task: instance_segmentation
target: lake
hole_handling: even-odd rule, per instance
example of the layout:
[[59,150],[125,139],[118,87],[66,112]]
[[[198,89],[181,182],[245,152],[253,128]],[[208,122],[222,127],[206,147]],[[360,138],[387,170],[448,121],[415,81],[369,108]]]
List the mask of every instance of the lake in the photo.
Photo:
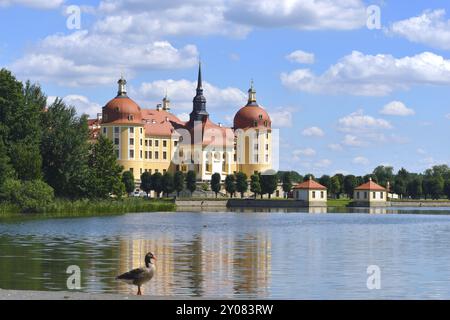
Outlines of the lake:
[[[423,209],[397,208],[368,211],[363,209],[350,213],[324,213],[292,212],[272,209],[261,212],[244,210],[232,212],[202,212],[142,213],[108,217],[67,219],[34,220],[0,223],[0,289],[67,290],[66,281],[69,276],[66,271],[70,265],[78,265],[81,271],[81,291],[101,293],[136,293],[136,288],[116,281],[114,276],[142,265],[145,252],[152,251],[156,256],[156,275],[143,289],[144,294],[183,297],[324,299],[378,299],[382,298],[417,299],[450,299],[450,214],[450,208]],[[380,289],[369,290],[367,286],[368,275],[367,268],[372,265],[378,266],[380,273]]]

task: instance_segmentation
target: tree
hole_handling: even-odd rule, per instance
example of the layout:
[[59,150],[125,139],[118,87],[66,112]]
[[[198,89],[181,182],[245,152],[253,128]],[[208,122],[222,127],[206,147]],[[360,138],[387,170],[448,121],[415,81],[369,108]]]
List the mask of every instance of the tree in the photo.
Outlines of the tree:
[[122,181],[125,187],[127,194],[129,194],[133,192],[135,188],[134,176],[132,172],[130,171],[124,171],[122,175]]
[[185,184],[185,178],[184,173],[180,171],[176,171],[174,175],[174,189],[177,193],[177,197],[179,197],[180,192],[184,190]]
[[20,180],[38,180],[42,178],[42,159],[39,148],[39,145],[30,144],[24,141],[20,141],[10,145],[9,149],[10,151],[10,155],[11,163]]
[[227,175],[225,179],[225,190],[229,193],[231,198],[233,198],[233,196],[236,191],[236,178],[234,174],[229,174],[231,175]]
[[214,193],[215,192],[216,199],[218,196],[219,191],[220,193],[221,187],[221,177],[219,173],[214,173],[211,178],[211,183],[210,181],[211,189]]
[[192,194],[196,189],[196,173],[193,171],[191,170],[187,172],[186,179],[186,187],[191,193]]
[[379,166],[374,169],[373,174],[377,178],[372,180],[376,181],[379,185],[386,186],[388,181],[393,181],[394,176],[393,171],[393,167],[389,166]]
[[48,184],[53,187],[57,196],[72,198],[79,198],[89,196],[87,193],[88,186],[86,184],[88,180],[89,169],[88,165],[89,135],[89,130],[86,116],[77,117],[75,108],[67,106],[61,99],[57,99],[54,103],[48,107],[47,111],[42,114],[42,122],[43,130],[40,151],[42,155],[42,165],[43,177]]
[[1,185],[0,200],[10,203],[19,207],[22,213],[37,213],[42,211],[47,205],[51,203],[54,197],[54,192],[52,188],[44,182],[40,180],[27,181],[23,181],[12,179],[8,179]]
[[339,177],[335,175],[331,178],[330,187],[330,193],[335,195],[337,199],[338,198],[339,198],[340,193],[341,189],[341,186]]
[[262,193],[260,192],[262,192],[260,180],[260,175],[258,174],[253,174],[251,177],[250,188],[251,192],[255,193],[254,194],[254,198],[256,199],[257,195]]
[[147,195],[148,198],[150,193],[153,187],[152,184],[152,175],[147,171],[146,171],[142,173],[140,178],[141,182],[140,187]]
[[287,198],[287,194],[292,190],[293,183],[292,185],[291,175],[290,172],[285,172],[282,176],[282,188]]
[[264,174],[260,176],[261,186],[261,198],[263,194],[268,194],[270,200],[271,196],[275,191],[277,187],[278,181],[276,174]]
[[13,167],[11,166],[9,157],[8,157],[6,148],[3,142],[3,140],[1,136],[0,137],[0,187],[6,179],[12,178],[16,175],[15,174]]
[[167,171],[162,177],[162,190],[166,195],[168,198],[170,193],[174,192],[175,188],[174,183],[174,177],[171,173]]
[[319,178],[318,182],[322,185],[326,187],[328,190],[330,187],[331,181],[331,177],[328,175],[324,175],[320,178]]
[[450,179],[448,179],[445,181],[444,188],[444,193],[448,200],[449,198],[450,200]]
[[343,190],[346,195],[350,198],[353,196],[354,190],[358,185],[358,183],[357,178],[353,175],[348,175],[344,177],[344,181]]
[[443,193],[444,189],[444,179],[440,176],[429,176],[431,177],[426,177],[424,180],[424,190],[426,195],[430,196],[433,200],[438,200]]
[[313,174],[306,174],[303,178],[303,182],[309,181],[311,177],[312,180],[315,180],[315,178]]
[[407,187],[407,191],[408,195],[414,199],[419,199],[423,196],[422,179],[419,177],[415,177],[417,178],[414,178],[408,183]]
[[90,152],[88,159],[89,169],[89,184],[88,184],[90,196],[96,198],[107,198],[110,194],[114,194],[118,197],[121,197],[125,190],[125,187],[121,179],[121,174],[123,167],[118,164],[113,145],[109,139],[101,135],[100,135],[97,141],[91,145]]
[[248,188],[248,184],[247,179],[248,179],[246,174],[242,172],[238,172],[236,175],[236,191],[240,193],[242,198],[244,197],[244,193],[247,192]]
[[163,177],[161,173],[157,172],[155,172],[152,176],[151,181],[152,179],[152,188],[155,192],[157,198],[159,198],[161,193],[163,190],[163,183],[162,179]]

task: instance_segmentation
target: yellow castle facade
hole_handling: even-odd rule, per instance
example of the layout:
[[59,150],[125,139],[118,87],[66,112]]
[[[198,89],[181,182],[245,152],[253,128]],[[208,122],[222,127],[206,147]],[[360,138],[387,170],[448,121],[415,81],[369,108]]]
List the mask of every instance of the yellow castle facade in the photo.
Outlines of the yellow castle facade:
[[264,172],[272,168],[272,137],[271,120],[267,112],[256,101],[256,93],[252,85],[248,92],[248,103],[239,110],[234,116],[233,127],[227,127],[212,122],[206,108],[206,99],[203,94],[201,65],[199,65],[196,94],[193,100],[193,108],[188,121],[182,121],[171,112],[170,101],[166,96],[161,103],[154,109],[143,109],[127,95],[126,80],[122,77],[118,82],[118,91],[117,96],[107,103],[102,109],[102,117],[100,127],[100,133],[112,140],[119,163],[124,167],[124,171],[130,170],[138,181],[142,172],[159,173],[180,171],[185,172],[192,170],[196,172],[197,180],[202,181],[208,181],[214,173],[220,173],[222,181],[227,175],[243,171],[248,177],[257,172]]

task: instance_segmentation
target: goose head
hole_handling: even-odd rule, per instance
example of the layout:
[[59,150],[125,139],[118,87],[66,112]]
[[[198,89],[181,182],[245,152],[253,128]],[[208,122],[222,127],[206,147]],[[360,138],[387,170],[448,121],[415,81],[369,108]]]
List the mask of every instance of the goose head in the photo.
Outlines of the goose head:
[[152,264],[152,259],[155,260],[156,260],[156,257],[152,254],[154,253],[148,252],[145,257],[145,264],[147,268]]

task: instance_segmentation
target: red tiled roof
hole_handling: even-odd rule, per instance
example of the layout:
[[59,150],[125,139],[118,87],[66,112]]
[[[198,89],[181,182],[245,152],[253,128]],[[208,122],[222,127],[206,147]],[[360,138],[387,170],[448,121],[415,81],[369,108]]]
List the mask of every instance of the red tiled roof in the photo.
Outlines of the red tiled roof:
[[357,190],[362,190],[379,191],[385,191],[387,190],[383,187],[379,185],[371,180],[368,182],[363,184],[356,188],[354,189]]
[[324,190],[328,189],[324,186],[311,179],[308,180],[295,186],[294,189],[300,189],[317,190]]

